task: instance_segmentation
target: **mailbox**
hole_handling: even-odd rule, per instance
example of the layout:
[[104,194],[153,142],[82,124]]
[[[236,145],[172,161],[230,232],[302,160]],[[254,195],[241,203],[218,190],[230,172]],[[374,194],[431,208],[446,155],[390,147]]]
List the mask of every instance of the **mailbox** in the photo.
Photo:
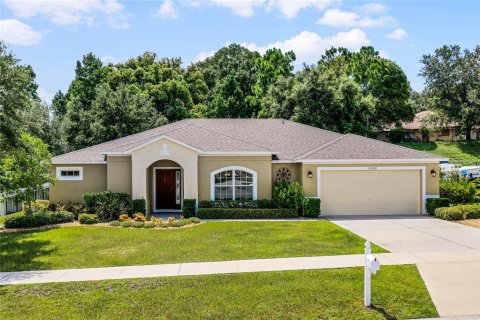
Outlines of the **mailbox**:
[[376,274],[376,273],[380,268],[380,263],[378,259],[372,255],[371,254],[367,254],[366,257],[366,264],[371,273]]

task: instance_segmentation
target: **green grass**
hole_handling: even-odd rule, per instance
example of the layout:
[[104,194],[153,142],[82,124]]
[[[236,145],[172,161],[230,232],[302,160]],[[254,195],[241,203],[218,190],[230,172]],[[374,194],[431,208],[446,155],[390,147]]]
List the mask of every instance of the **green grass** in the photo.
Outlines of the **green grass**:
[[448,158],[450,163],[462,165],[472,165],[476,162],[480,162],[480,141],[473,141],[469,142],[463,141],[458,142],[413,142],[403,143],[400,145],[407,147],[423,151]]
[[[328,221],[282,221],[264,222],[209,222],[189,228],[173,230],[133,229],[93,226],[85,227],[65,227],[36,231],[27,231],[8,233],[0,233],[0,271],[12,271],[94,267],[210,261],[214,261],[261,258],[354,254],[363,253],[365,240]],[[374,245],[374,252],[387,252]]]
[[406,266],[384,266],[372,279],[372,309],[363,308],[363,268],[251,273],[141,279],[8,286],[0,288],[0,319],[7,319],[179,319],[363,319],[402,319],[436,317],[438,315],[416,267],[412,265]]
[[0,216],[0,227],[3,227],[5,222],[6,217],[15,216],[19,216],[23,215],[23,212],[16,212],[18,213],[7,214],[9,215]]

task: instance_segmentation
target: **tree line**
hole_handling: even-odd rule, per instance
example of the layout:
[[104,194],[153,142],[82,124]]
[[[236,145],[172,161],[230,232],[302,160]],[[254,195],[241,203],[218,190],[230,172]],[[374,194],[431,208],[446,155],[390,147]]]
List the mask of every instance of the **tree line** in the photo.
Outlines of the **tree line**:
[[425,91],[414,93],[404,72],[394,61],[381,57],[373,47],[363,47],[356,53],[343,48],[331,48],[313,65],[305,65],[298,71],[294,72],[295,52],[269,48],[263,55],[234,43],[224,47],[205,60],[192,63],[184,68],[180,58],[159,58],[156,54],[148,52],[120,63],[103,64],[99,57],[90,52],[75,64],[75,75],[66,92],[58,91],[49,106],[38,98],[34,71],[29,65],[24,65],[1,43],[0,47],[1,61],[1,82],[0,145],[3,151],[17,146],[22,132],[38,138],[47,144],[51,153],[58,154],[90,146],[186,118],[284,118],[321,128],[339,132],[375,136],[378,131],[412,120],[416,111],[427,109],[434,110],[445,120],[459,122],[466,131],[480,124],[480,45],[471,50],[461,50],[459,46],[444,46],[422,57],[422,68],[419,74],[425,78]]

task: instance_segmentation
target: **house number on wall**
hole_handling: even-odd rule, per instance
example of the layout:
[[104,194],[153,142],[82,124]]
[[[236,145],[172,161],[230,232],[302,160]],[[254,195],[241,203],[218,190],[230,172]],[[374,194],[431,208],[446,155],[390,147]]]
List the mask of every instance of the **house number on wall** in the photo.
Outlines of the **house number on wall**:
[[379,168],[375,166],[372,167],[368,167],[368,170],[376,170]]

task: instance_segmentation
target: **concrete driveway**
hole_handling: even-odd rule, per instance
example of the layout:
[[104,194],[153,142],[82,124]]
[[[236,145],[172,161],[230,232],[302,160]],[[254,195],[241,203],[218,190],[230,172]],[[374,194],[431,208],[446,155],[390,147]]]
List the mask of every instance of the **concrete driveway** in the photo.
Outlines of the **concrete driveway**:
[[435,304],[440,316],[479,315],[480,320],[480,229],[475,228],[455,223],[422,216],[378,216],[374,217],[354,216],[346,217],[327,217],[327,219],[338,225],[395,253],[407,253],[417,258],[417,266]]

